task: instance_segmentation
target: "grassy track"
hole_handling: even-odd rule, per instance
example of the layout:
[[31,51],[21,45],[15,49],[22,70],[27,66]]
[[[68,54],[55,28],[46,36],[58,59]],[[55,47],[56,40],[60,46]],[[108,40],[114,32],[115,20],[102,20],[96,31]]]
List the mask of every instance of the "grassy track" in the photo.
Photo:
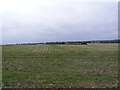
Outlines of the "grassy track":
[[118,69],[118,46],[114,44],[112,45],[113,44],[109,45],[19,45],[3,46],[3,60],[3,87],[8,88],[16,88],[20,87],[21,88],[25,87],[34,88],[34,87],[41,88],[49,88],[53,87],[60,88],[64,87],[68,88],[73,87],[79,88],[83,87],[85,88],[90,87],[98,87],[96,88],[103,87],[117,87]]

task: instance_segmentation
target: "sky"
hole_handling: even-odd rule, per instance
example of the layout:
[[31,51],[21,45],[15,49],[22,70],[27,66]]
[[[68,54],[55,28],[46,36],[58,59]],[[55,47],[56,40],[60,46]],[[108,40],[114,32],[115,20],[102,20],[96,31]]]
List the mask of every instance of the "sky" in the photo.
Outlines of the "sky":
[[1,0],[1,4],[0,19],[0,33],[2,42],[0,42],[0,43],[4,44],[17,43],[36,43],[40,42],[57,41],[72,41],[97,40],[104,40],[117,39],[118,37],[118,4],[117,0]]

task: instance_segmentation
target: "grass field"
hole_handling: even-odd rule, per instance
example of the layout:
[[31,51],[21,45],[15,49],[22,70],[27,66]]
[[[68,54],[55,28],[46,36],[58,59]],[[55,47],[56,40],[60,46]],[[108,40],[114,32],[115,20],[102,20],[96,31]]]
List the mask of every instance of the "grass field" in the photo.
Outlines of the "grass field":
[[109,88],[113,87],[113,88],[117,87],[118,77],[118,45],[116,44],[105,44],[99,45],[100,44],[96,45],[13,45],[3,46],[2,52],[3,76],[3,87],[6,88],[36,88],[34,87],[41,88],[65,88],[63,87],[70,88]]

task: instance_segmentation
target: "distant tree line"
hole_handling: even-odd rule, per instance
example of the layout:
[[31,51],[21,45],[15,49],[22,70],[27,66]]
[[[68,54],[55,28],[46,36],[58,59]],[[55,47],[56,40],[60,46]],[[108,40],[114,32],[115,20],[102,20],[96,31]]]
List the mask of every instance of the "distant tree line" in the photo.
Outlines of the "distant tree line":
[[68,41],[64,42],[47,42],[44,44],[74,44],[72,45],[79,44],[83,44],[87,45],[87,42],[83,41],[85,42],[77,41]]
[[52,45],[57,44],[65,44],[78,45],[87,45],[89,43],[120,43],[120,40],[95,40],[93,41],[68,41],[56,42],[52,42],[38,43],[29,43],[15,44],[6,44],[9,45],[32,45],[45,44],[47,45],[48,44]]
[[82,45],[87,45],[89,43],[120,43],[120,40],[95,40],[93,41],[72,41],[58,42],[47,42],[44,44],[72,44],[77,45],[75,44]]

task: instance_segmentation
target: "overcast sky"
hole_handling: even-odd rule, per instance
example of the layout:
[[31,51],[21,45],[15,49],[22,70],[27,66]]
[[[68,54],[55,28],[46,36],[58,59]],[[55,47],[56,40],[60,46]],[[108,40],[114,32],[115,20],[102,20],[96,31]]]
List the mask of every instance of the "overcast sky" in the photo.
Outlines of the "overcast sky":
[[[88,0],[83,1],[85,2],[80,2],[80,0],[3,0],[2,3],[2,11],[1,9],[2,17],[2,22],[0,22],[0,28],[2,27],[2,37],[3,44],[12,43],[19,43],[36,42],[57,41],[70,41],[79,40],[77,41],[86,40],[94,40],[113,39],[117,39],[118,37],[118,3],[116,2],[88,2]],[[111,1],[117,1],[115,0],[108,0]],[[102,1],[100,0],[95,0],[98,1]]]

